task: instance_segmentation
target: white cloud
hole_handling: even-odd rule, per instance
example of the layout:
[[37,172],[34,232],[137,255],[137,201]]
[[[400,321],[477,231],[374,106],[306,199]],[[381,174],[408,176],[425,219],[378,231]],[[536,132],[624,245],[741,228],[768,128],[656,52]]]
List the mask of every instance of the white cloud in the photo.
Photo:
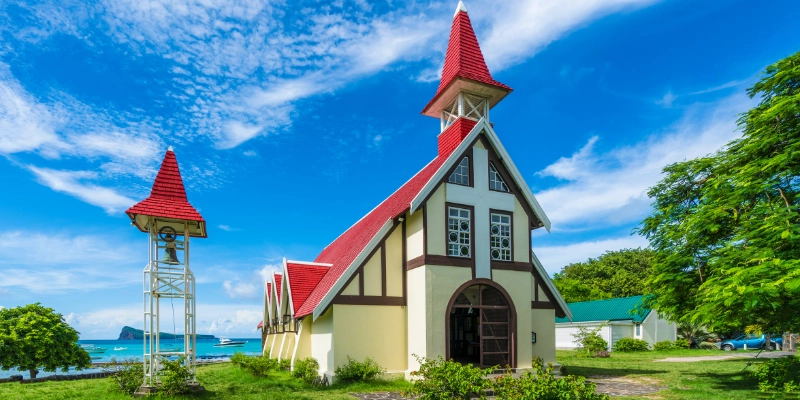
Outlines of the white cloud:
[[569,2],[568,7],[563,1],[551,0],[530,1],[524,0],[511,0],[499,2],[477,2],[468,6],[471,19],[483,22],[484,19],[489,26],[487,35],[478,34],[482,50],[491,71],[503,69],[521,62],[531,57],[547,45],[574,30],[587,24],[593,20],[618,12],[634,10],[654,3],[657,0],[574,0]]
[[260,297],[263,291],[263,288],[252,283],[248,282],[225,280],[223,283],[223,288],[228,296],[233,299],[238,298],[251,299],[255,299]]
[[274,273],[278,272],[278,273],[282,272],[283,264],[267,264],[261,268],[258,272],[259,276],[264,280],[271,280]]
[[85,202],[103,208],[108,214],[113,214],[126,209],[136,203],[136,201],[118,193],[112,189],[85,182],[85,180],[97,179],[97,174],[89,171],[64,171],[28,166],[29,170],[34,173],[38,181],[42,184],[58,192],[62,192],[75,197]]
[[661,99],[656,101],[655,103],[662,106],[666,108],[668,108],[672,107],[673,102],[679,97],[670,91],[668,91]]
[[50,157],[54,157],[67,146],[54,131],[55,118],[48,109],[40,104],[21,87],[16,81],[8,79],[10,75],[5,65],[0,63],[0,154],[10,154],[29,151],[39,151]]
[[550,275],[561,270],[565,266],[573,263],[586,261],[589,258],[595,258],[603,254],[607,251],[612,251],[630,248],[643,248],[649,245],[648,241],[644,238],[640,236],[625,236],[627,237],[582,242],[563,245],[543,246],[534,247],[533,250],[541,262],[545,269]]
[[698,104],[689,108],[685,116],[666,130],[654,134],[640,142],[602,152],[596,151],[597,137],[591,138],[584,147],[569,157],[563,157],[540,172],[541,176],[556,177],[564,182],[535,194],[553,224],[554,229],[590,229],[601,224],[619,225],[639,221],[647,214],[651,201],[645,192],[662,178],[662,169],[668,164],[709,154],[739,136],[736,125],[736,115],[752,106],[756,102],[741,93],[712,104]]
[[240,229],[234,228],[228,225],[221,224],[217,227],[225,231],[231,232],[232,231],[237,231]]

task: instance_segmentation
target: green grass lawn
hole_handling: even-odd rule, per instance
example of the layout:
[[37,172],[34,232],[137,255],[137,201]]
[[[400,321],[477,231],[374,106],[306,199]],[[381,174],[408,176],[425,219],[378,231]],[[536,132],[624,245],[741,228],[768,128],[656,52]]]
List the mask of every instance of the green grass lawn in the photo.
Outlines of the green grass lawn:
[[[613,352],[610,358],[578,358],[575,351],[557,351],[557,361],[565,367],[568,374],[584,376],[588,378],[594,377],[619,378],[633,382],[667,387],[667,389],[643,398],[656,399],[752,399],[773,397],[758,392],[758,383],[747,372],[754,371],[763,360],[738,359],[692,362],[653,362],[667,357],[726,356],[746,353],[742,351],[730,352],[722,352],[718,350],[673,350],[673,351],[630,353]],[[749,361],[755,362],[743,372]]]
[[[198,366],[198,379],[205,388],[206,392],[203,396],[185,398],[198,399],[325,399],[355,399],[347,393],[386,391],[401,391],[410,388],[410,384],[404,380],[384,381],[378,380],[368,383],[322,387],[312,386],[290,377],[288,371],[272,372],[268,378],[254,377],[230,363]],[[23,385],[18,383],[10,383],[0,384],[0,399],[6,400],[15,399],[90,399],[94,400],[129,399],[132,398],[121,393],[109,379],[92,379],[93,380],[47,382]]]

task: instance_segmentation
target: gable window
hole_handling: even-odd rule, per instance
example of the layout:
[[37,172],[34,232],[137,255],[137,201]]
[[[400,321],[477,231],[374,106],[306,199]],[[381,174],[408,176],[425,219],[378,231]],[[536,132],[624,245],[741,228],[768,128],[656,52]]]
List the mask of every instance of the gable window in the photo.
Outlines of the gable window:
[[505,183],[501,176],[498,172],[494,165],[490,161],[489,166],[489,189],[496,191],[509,192],[508,186]]
[[506,214],[491,213],[491,229],[490,233],[491,259],[501,261],[511,261],[511,216]]
[[469,157],[464,157],[459,163],[458,165],[450,176],[448,180],[449,183],[453,183],[461,185],[470,186],[469,165]]
[[457,207],[448,207],[448,256],[464,257],[466,258],[471,257],[471,210]]

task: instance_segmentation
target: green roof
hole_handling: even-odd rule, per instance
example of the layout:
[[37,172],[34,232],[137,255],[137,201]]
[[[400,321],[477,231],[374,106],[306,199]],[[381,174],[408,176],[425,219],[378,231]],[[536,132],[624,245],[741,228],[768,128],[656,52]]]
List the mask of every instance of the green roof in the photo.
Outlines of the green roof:
[[[641,323],[651,311],[649,308],[643,308],[640,313],[636,312],[637,307],[641,306],[642,296],[634,296],[630,297],[600,300],[581,302],[567,303],[572,315],[572,322],[607,321],[612,321],[631,320],[635,323]],[[555,318],[555,323],[570,323],[568,318]]]

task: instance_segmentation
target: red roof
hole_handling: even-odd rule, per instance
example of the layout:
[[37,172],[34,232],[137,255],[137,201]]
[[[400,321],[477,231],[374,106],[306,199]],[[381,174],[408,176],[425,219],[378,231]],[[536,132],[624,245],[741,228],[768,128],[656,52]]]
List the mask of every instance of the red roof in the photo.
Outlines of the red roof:
[[[328,263],[332,265],[302,305],[295,313],[296,318],[311,314],[316,307],[354,260],[358,256],[386,222],[403,214],[410,208],[410,203],[445,162],[456,146],[438,154],[439,155],[395,192],[369,213],[346,231],[322,251],[314,261],[318,263]],[[445,135],[452,130],[461,131],[464,126],[470,126],[470,130],[476,123],[461,117],[440,135]]]
[[[275,286],[276,292],[276,296],[278,304],[280,307],[281,294],[281,290],[282,286],[281,285],[282,275],[277,273],[274,273]],[[279,314],[281,311],[279,308],[278,310]]]
[[436,94],[426,107],[426,109],[434,102],[457,77],[468,79],[509,91],[511,88],[493,79],[486,64],[470,21],[468,13],[464,10],[458,10],[453,21],[441,79],[438,89]]
[[325,274],[329,271],[330,267],[306,264],[294,262],[287,262],[286,266],[287,274],[287,281],[290,287],[291,301],[293,308],[292,312],[296,315],[299,309],[309,296]]
[[165,155],[156,177],[149,197],[133,206],[126,211],[130,218],[134,219],[136,214],[175,219],[205,222],[203,218],[188,201],[175,155],[172,150],[168,150]]

